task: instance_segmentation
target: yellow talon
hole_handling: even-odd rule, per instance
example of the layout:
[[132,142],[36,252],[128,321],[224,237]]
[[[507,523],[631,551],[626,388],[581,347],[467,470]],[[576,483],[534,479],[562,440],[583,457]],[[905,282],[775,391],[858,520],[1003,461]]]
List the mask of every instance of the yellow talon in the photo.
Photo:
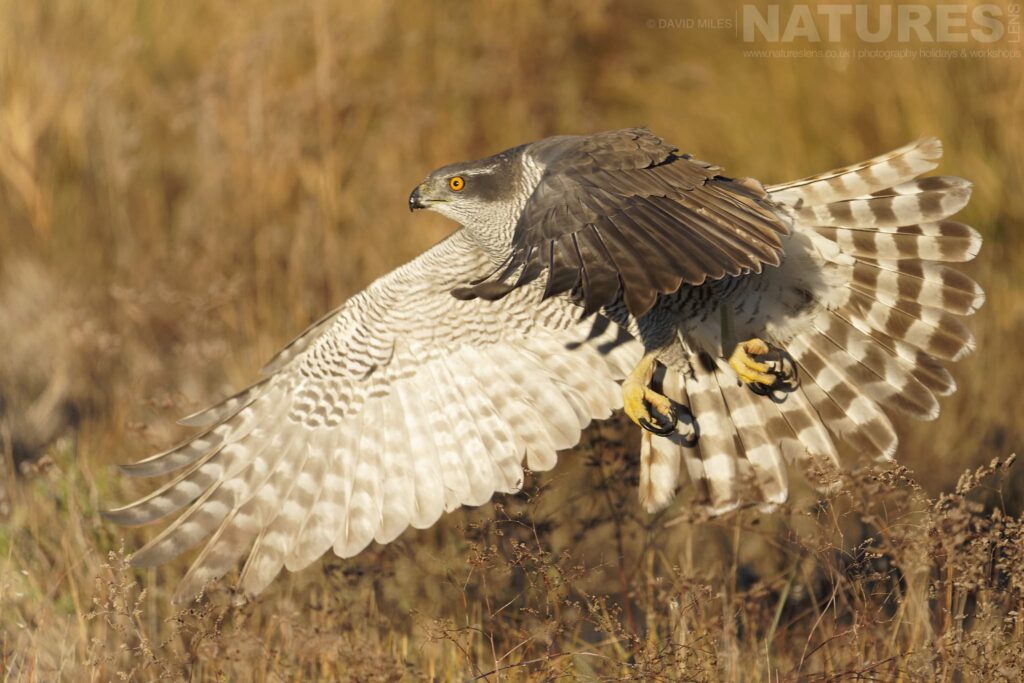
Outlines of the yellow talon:
[[623,401],[625,412],[633,422],[653,433],[666,436],[675,430],[676,420],[675,409],[671,400],[649,387],[656,363],[655,353],[645,355],[622,384]]
[[753,338],[737,344],[728,360],[729,364],[744,383],[755,383],[767,385],[773,385],[776,381],[776,377],[769,373],[771,365],[754,360],[753,356],[766,354],[769,350],[768,345],[762,340],[758,338]]

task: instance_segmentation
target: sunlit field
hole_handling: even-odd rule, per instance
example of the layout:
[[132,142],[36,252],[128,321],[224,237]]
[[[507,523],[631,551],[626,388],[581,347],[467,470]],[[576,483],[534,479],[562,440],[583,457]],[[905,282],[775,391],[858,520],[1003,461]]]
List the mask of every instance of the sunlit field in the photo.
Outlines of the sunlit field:
[[[0,668],[4,680],[357,680],[628,680],[647,681],[1022,680],[1024,673],[1024,465],[1012,461],[1024,442],[1024,278],[1024,60],[998,56],[898,59],[855,55],[862,42],[851,30],[842,35],[846,57],[751,57],[734,28],[743,6],[724,2],[225,2],[0,0]],[[710,520],[694,510],[685,491],[667,511],[649,517],[637,500],[639,432],[621,417],[592,427],[552,472],[528,475],[523,493],[445,516],[438,525],[344,561],[330,555],[300,573],[284,573],[252,603],[233,607],[229,576],[193,605],[172,606],[170,596],[194,552],[156,570],[130,569],[125,560],[157,531],[114,527],[99,512],[151,491],[151,482],[122,478],[114,467],[161,450],[190,432],[174,421],[247,385],[279,346],[365,285],[442,238],[455,226],[438,215],[407,211],[408,192],[432,169],[554,134],[592,132],[640,124],[732,174],[777,183],[864,159],[928,134],[943,139],[945,155],[937,172],[973,181],[973,200],[957,218],[981,231],[986,245],[965,271],[985,287],[988,302],[970,321],[979,349],[952,369],[960,387],[930,424],[896,418],[902,440],[895,464],[881,465],[850,455],[841,485],[818,488],[821,472],[795,476],[790,503],[771,515],[749,510]],[[732,20],[731,28],[686,27],[685,17]]]

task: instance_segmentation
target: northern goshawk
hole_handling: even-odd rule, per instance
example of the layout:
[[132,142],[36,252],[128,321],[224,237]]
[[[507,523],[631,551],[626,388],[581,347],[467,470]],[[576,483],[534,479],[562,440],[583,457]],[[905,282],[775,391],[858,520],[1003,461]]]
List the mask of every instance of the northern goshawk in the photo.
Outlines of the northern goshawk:
[[424,528],[460,505],[479,505],[523,485],[523,461],[533,471],[551,470],[559,450],[575,446],[585,425],[622,407],[642,429],[640,501],[649,512],[668,505],[685,475],[708,510],[718,514],[745,503],[776,504],[787,498],[787,459],[836,463],[842,441],[861,454],[891,459],[898,440],[884,408],[931,420],[956,384],[940,361],[956,361],[974,347],[973,337],[958,317],[976,312],[985,298],[976,282],[942,264],[974,258],[982,242],[976,230],[948,219],[968,202],[971,184],[956,177],[915,178],[937,166],[942,144],[926,138],[869,161],[768,188],[751,179],[731,179],[641,128],[590,135],[554,137],[434,171],[411,193],[410,209],[433,209],[463,226],[419,257],[377,280],[288,344],[265,368],[262,380],[220,404],[182,421],[204,431],[169,450],[123,468],[131,476],[177,475],[154,493],[106,515],[124,525],[144,524],[182,513],[132,558],[135,565],[159,564],[208,539],[176,592],[186,599],[248,555],[238,585],[247,596],[261,591],[282,569],[301,570],[331,548],[342,557],[354,556],[374,540],[387,544],[409,526]]

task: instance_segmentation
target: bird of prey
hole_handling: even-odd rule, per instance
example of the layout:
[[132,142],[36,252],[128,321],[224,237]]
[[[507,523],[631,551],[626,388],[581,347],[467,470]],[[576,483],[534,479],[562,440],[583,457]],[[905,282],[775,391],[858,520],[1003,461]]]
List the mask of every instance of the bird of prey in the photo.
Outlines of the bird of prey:
[[410,526],[424,529],[458,506],[484,504],[497,492],[516,492],[525,470],[550,470],[559,451],[576,445],[583,427],[621,407],[641,429],[640,502],[649,512],[664,508],[687,479],[712,514],[748,504],[775,505],[788,496],[787,461],[837,463],[840,450],[891,459],[898,443],[887,410],[933,420],[955,383],[942,361],[957,361],[975,346],[960,318],[979,309],[985,297],[977,283],[943,263],[970,261],[981,247],[977,231],[947,219],[966,205],[972,185],[959,177],[918,177],[936,167],[943,148],[937,139],[924,139],[861,163],[768,188],[685,154],[644,128],[588,135],[551,137],[485,158],[436,169],[411,193],[409,208],[435,211],[461,224],[458,230],[420,256],[372,283],[288,344],[267,366],[260,381],[221,403],[182,421],[203,431],[177,446],[122,469],[130,476],[176,475],[138,502],[107,512],[119,524],[138,525],[180,514],[132,558],[136,565],[160,564],[205,540],[205,545],[178,587],[176,599],[187,599],[247,557],[237,586],[244,595],[257,595],[282,570],[304,568],[328,550],[350,558],[372,542],[389,543]]

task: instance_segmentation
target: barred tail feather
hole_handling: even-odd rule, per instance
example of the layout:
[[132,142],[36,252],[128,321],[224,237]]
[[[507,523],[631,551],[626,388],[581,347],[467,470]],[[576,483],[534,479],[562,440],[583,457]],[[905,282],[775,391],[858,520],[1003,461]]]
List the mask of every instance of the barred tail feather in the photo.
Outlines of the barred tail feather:
[[878,454],[887,459],[893,456],[897,443],[897,437],[890,421],[880,409],[876,401],[864,386],[859,386],[850,380],[853,364],[844,364],[843,358],[846,354],[820,350],[820,335],[809,333],[791,341],[788,350],[797,362],[805,382],[810,381],[820,389],[822,396],[811,396],[819,412],[826,411],[831,418],[826,420],[826,426],[858,448],[870,443],[868,454]]
[[[646,446],[641,441],[641,464],[640,495],[641,503],[649,513],[666,507],[671,501],[684,470],[695,489],[696,498],[701,501],[709,501],[708,475],[699,451],[694,446],[698,437],[697,426],[687,389],[688,379],[678,372],[666,368],[663,374],[660,370],[655,373],[655,383],[661,382],[660,392],[676,404],[677,422],[676,432],[667,437],[652,437]],[[675,479],[668,477],[661,481],[655,477],[659,473],[675,473]],[[675,467],[663,466],[659,471],[658,464],[665,465],[676,460]],[[645,455],[647,447],[651,452]]]
[[937,138],[925,138],[887,153],[860,163],[766,188],[773,200],[793,207],[816,206],[863,196],[898,185],[934,169],[942,155],[942,144]]
[[770,411],[764,401],[736,382],[731,376],[731,369],[719,359],[716,374],[731,420],[737,431],[737,437],[754,478],[754,483],[763,503],[771,505],[783,503],[788,496],[788,477],[781,444],[791,436],[788,426],[778,414]]
[[[779,412],[739,385],[728,366],[706,354],[701,354],[692,360],[689,372],[683,374],[667,369],[659,389],[679,406],[677,432],[669,437],[655,437],[645,431],[641,438],[640,501],[649,512],[657,511],[671,503],[681,469],[685,470],[694,489],[696,500],[712,514],[722,514],[744,503],[758,502],[773,505],[783,502],[788,494],[788,479],[783,451],[783,444],[797,442],[800,437]],[[752,486],[741,486],[748,475]]]
[[736,508],[739,503],[739,465],[740,453],[737,446],[737,435],[735,426],[731,420],[719,384],[715,362],[709,355],[702,353],[697,355],[692,364],[692,374],[686,377],[686,390],[699,431],[696,447],[700,460],[700,468],[694,468],[693,473],[704,480],[695,482],[699,491],[706,492],[708,509],[714,514],[721,514]]
[[938,417],[938,398],[955,390],[955,381],[939,360],[956,361],[974,349],[973,335],[958,317],[972,314],[984,304],[984,292],[972,279],[941,263],[969,262],[979,251],[982,239],[972,227],[948,219],[968,203],[972,184],[957,177],[914,178],[936,166],[942,152],[938,140],[926,139],[857,165],[768,188],[773,199],[788,206],[796,224],[793,232],[827,239],[834,251],[822,250],[813,255],[829,285],[816,292],[817,312],[810,317],[804,330],[778,342],[796,359],[804,386],[779,405],[784,417],[798,416],[788,404],[798,395],[811,402],[821,423],[856,449],[887,458],[894,453],[898,439],[882,407],[926,420]]
[[958,271],[938,264],[918,261],[893,261],[866,259],[857,259],[850,275],[850,285],[863,293],[874,294],[889,303],[914,303],[962,316],[972,315],[984,304],[985,294],[975,282]]
[[819,352],[836,354],[844,366],[847,377],[864,388],[876,400],[886,407],[890,407],[923,420],[936,419],[939,411],[938,403],[931,391],[913,376],[910,369],[865,335],[831,312],[824,312],[814,320],[816,335],[812,344]]
[[838,244],[843,252],[858,258],[898,260],[924,260],[942,262],[964,262],[973,259],[980,249],[981,238],[973,228],[957,222],[943,220],[930,223],[920,223],[890,227],[859,227],[812,225],[810,229]]
[[806,460],[838,466],[839,458],[835,445],[819,414],[802,388],[798,387],[781,400],[772,402],[779,415],[796,437],[797,445],[795,449],[787,443],[783,443],[787,455]]
[[639,498],[641,504],[647,512],[654,513],[670,504],[675,495],[683,454],[683,448],[669,438],[659,438],[644,430],[641,435],[640,456],[640,475]]

